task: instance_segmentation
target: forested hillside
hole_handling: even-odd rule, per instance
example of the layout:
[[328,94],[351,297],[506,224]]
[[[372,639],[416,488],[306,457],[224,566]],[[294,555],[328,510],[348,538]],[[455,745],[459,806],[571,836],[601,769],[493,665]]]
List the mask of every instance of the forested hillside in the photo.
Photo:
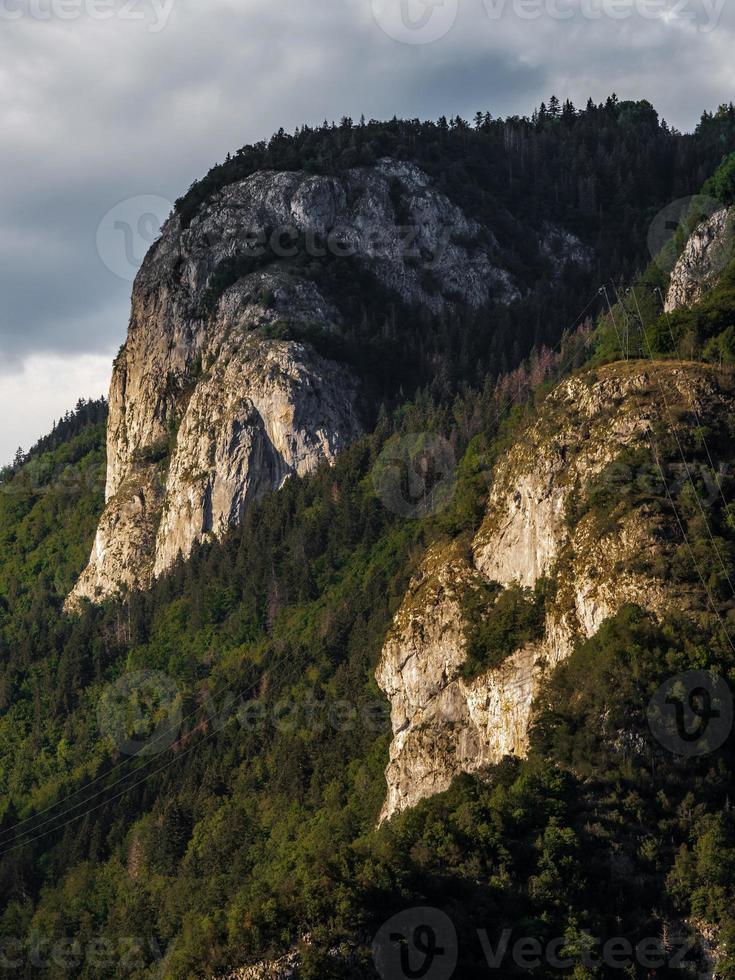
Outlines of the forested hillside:
[[[603,364],[614,375],[622,358],[644,361],[656,387],[660,363],[686,361],[733,394],[732,264],[701,304],[663,317],[656,289],[667,284],[659,264],[648,268],[646,229],[663,204],[706,188],[724,204],[732,203],[731,160],[718,167],[735,146],[735,111],[727,106],[687,137],[663,127],[650,105],[609,101],[581,112],[552,103],[532,119],[342,124],[244,149],[191,189],[176,207],[190,221],[206,196],[258,169],[304,168],[319,173],[359,166],[386,155],[415,160],[461,205],[494,227],[528,292],[516,310],[467,311],[433,319],[378,294],[339,266],[325,269],[354,329],[330,353],[358,362],[362,343],[373,378],[401,371],[402,360],[386,365],[384,339],[399,343],[415,371],[374,406],[375,426],[335,461],[263,498],[224,539],[197,547],[146,591],[64,613],[63,603],[87,558],[104,500],[104,406],[84,404],[1,477],[0,509],[0,936],[11,941],[15,976],[64,975],[79,977],[209,977],[296,950],[303,979],[377,977],[371,945],[384,921],[408,908],[430,906],[448,913],[458,933],[462,979],[489,975],[478,929],[496,946],[505,930],[557,946],[564,968],[543,961],[535,975],[607,976],[596,962],[599,944],[620,936],[633,945],[655,939],[656,976],[682,976],[673,955],[682,952],[692,975],[716,940],[719,977],[735,977],[735,826],[732,809],[732,739],[701,756],[678,757],[651,735],[647,713],[652,696],[672,673],[713,670],[735,681],[732,633],[735,616],[735,520],[731,509],[734,417],[720,417],[705,433],[691,408],[678,406],[690,437],[682,446],[666,418],[653,418],[650,450],[614,461],[644,476],[619,492],[620,482],[591,481],[567,519],[592,518],[609,531],[642,502],[655,515],[675,513],[682,537],[653,575],[691,592],[691,609],[659,619],[629,604],[557,669],[538,703],[527,760],[507,759],[379,827],[391,731],[388,702],[375,682],[375,669],[391,622],[429,546],[468,548],[483,519],[496,464],[542,415],[545,398],[560,380],[576,373],[592,382]],[[593,249],[594,266],[555,277],[527,262],[522,231],[540,206]],[[426,503],[447,472],[401,473],[394,491],[407,507],[387,505],[381,482],[396,445],[416,445],[416,434],[441,441],[454,462],[452,491],[441,508]],[[534,632],[521,595],[476,633],[468,675]],[[663,486],[649,475],[680,464],[680,454],[697,463],[694,480]],[[701,513],[702,475],[714,459],[722,475],[721,494]],[[503,976],[526,974],[512,957],[503,963]],[[625,319],[634,341],[623,347],[617,325]],[[609,282],[611,305],[597,290]]]

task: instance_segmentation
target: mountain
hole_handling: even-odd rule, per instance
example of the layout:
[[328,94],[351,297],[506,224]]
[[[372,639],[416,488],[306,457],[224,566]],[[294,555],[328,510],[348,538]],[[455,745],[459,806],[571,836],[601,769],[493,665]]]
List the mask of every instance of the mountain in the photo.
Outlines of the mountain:
[[[319,282],[319,258],[348,255],[402,302],[441,315],[452,297],[471,308],[520,296],[509,273],[493,264],[497,246],[494,237],[433,189],[427,176],[414,167],[386,159],[373,168],[351,171],[345,179],[310,176],[302,172],[261,172],[220,192],[184,229],[178,215],[171,218],[136,280],[129,338],[115,365],[110,398],[107,501],[90,562],[73,597],[106,597],[121,587],[145,587],[207,535],[220,535],[241,518],[244,507],[265,492],[278,489],[291,474],[306,474],[354,441],[364,429],[356,414],[356,374],[296,339],[304,332],[339,337],[343,319],[330,292]],[[585,261],[580,243],[563,241],[558,260]]]
[[[106,501],[90,560],[70,599],[70,606],[146,586],[200,541],[225,534],[252,500],[328,460],[374,423],[379,402],[411,394],[417,384],[444,374],[443,395],[450,394],[452,376],[474,381],[478,360],[496,375],[503,364],[482,341],[502,346],[505,319],[514,333],[515,360],[530,352],[523,322],[544,307],[583,305],[602,259],[610,276],[621,273],[601,230],[620,193],[629,212],[640,193],[634,186],[601,189],[611,180],[609,157],[591,160],[587,144],[591,129],[599,148],[606,138],[629,165],[632,147],[666,160],[670,184],[681,178],[681,141],[671,137],[649,105],[617,104],[559,120],[550,130],[556,142],[566,137],[568,162],[579,167],[573,151],[579,146],[586,184],[569,184],[570,173],[555,178],[554,195],[569,202],[564,208],[551,205],[545,180],[513,215],[490,198],[497,182],[496,168],[515,157],[504,148],[512,136],[526,170],[525,154],[554,157],[540,148],[545,128],[482,120],[474,131],[462,126],[342,126],[338,138],[327,127],[321,143],[349,142],[339,162],[316,174],[310,160],[302,170],[283,169],[306,134],[275,137],[268,149],[249,148],[181,202],[149,254],[135,283],[128,339],[116,360],[111,390]],[[455,180],[438,180],[413,162],[375,155],[380,141],[409,139],[412,157],[435,165],[437,155],[451,168],[458,152],[470,178],[460,192]],[[552,319],[532,340],[555,343],[565,322]],[[555,211],[574,227],[554,222]],[[268,161],[272,169],[249,170]],[[365,156],[371,165],[351,166]]]
[[[449,957],[434,967],[464,978],[485,977],[494,951],[501,976],[525,976],[538,948],[538,976],[606,976],[611,947],[627,973],[732,975],[734,844],[730,683],[734,680],[735,525],[732,513],[735,337],[731,256],[735,115],[727,106],[687,137],[667,129],[647,103],[607,103],[526,120],[328,125],[241,150],[182,197],[136,280],[128,339],[116,362],[109,407],[84,403],[0,480],[0,932],[22,978],[44,969],[77,977],[400,977],[402,948],[433,935]],[[701,191],[663,252],[651,264],[646,229],[669,200]],[[711,688],[711,727],[678,730],[667,707]],[[420,244],[417,259],[398,241],[407,226]]]

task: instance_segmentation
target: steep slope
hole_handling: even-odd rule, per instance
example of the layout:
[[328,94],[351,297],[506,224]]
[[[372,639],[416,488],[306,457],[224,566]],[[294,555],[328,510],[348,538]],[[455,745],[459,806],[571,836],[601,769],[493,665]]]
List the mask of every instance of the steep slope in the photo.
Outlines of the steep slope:
[[[324,460],[330,461],[362,431],[355,409],[356,381],[348,369],[322,357],[309,345],[276,336],[308,330],[324,336],[340,332],[340,313],[300,264],[330,257],[357,261],[407,304],[421,305],[434,315],[457,301],[474,308],[490,301],[510,302],[520,295],[507,272],[493,264],[496,247],[492,234],[464,216],[415,166],[385,159],[373,168],[356,169],[343,179],[295,173],[259,173],[218,193],[185,229],[176,214],[169,221],[135,282],[129,337],[115,364],[110,397],[106,505],[88,567],[70,600],[103,598],[122,588],[143,588],[197,542],[218,535],[240,519],[244,506],[267,490],[277,489],[291,473],[308,473]],[[585,258],[579,242],[568,236],[556,251],[561,261],[568,245],[572,262]]]
[[[645,704],[673,670],[732,668],[716,626],[701,617],[699,586],[684,547],[644,534],[659,568],[614,568],[616,528],[645,505],[664,531],[671,521],[668,502],[637,455],[570,502],[571,527],[555,525],[561,550],[549,552],[550,578],[595,588],[613,609],[618,589],[645,601],[660,580],[693,611],[679,633],[623,611],[553,671],[536,671],[546,623],[518,650],[516,627],[488,648],[491,595],[513,598],[513,589],[489,586],[466,541],[434,544],[409,612],[417,655],[405,667],[406,716],[410,726],[423,702],[447,702],[459,719],[454,731],[443,710],[427,720],[424,745],[415,726],[409,729],[405,759],[428,760],[423,799],[373,832],[385,799],[385,767],[391,731],[371,677],[412,560],[446,526],[467,530],[465,461],[451,511],[417,523],[390,513],[374,498],[370,476],[386,435],[364,437],[334,463],[253,505],[241,526],[127,603],[90,608],[48,624],[35,604],[8,642],[6,683],[12,699],[3,746],[10,812],[2,828],[3,935],[48,936],[52,944],[74,935],[88,949],[101,934],[117,946],[127,936],[142,937],[140,977],[215,976],[280,969],[283,952],[297,947],[300,975],[376,978],[369,945],[387,917],[418,904],[444,909],[470,938],[486,928],[495,946],[502,930],[528,917],[549,923],[541,937],[582,929],[598,937],[629,936],[633,942],[676,928],[672,901],[685,903],[708,872],[690,872],[676,851],[689,843],[707,853],[711,820],[732,787],[720,755],[685,768],[654,740],[646,725]],[[658,384],[678,390],[677,365],[617,365],[562,385],[509,453],[502,443],[497,470],[513,482],[525,474],[526,502],[513,500],[497,477],[491,507],[483,472],[479,478],[488,519],[475,544],[480,557],[491,536],[513,551],[536,498],[563,490],[566,466],[573,486],[602,458],[607,411],[610,431],[643,442],[650,426],[679,509],[688,498],[673,446],[657,422]],[[144,760],[123,759],[96,719],[100,701],[141,670],[166,673],[191,711],[172,750]],[[688,365],[714,460],[732,463],[729,375]],[[470,753],[526,751],[529,700],[550,702],[544,730],[554,752],[453,781],[443,794],[447,770],[462,774]],[[707,463],[686,398],[670,401],[698,469]],[[711,580],[716,569],[691,499],[684,524]],[[458,413],[491,431],[497,408],[476,396]],[[570,587],[568,603],[544,589],[546,612],[577,622],[575,591]],[[733,550],[724,512],[716,516],[721,552],[733,573]],[[116,973],[86,962],[71,971],[86,980]],[[462,976],[469,976],[482,950],[462,945]],[[591,438],[571,411],[569,398],[591,412]],[[726,614],[727,583],[709,585]],[[698,922],[721,915],[697,899]],[[45,694],[36,711],[25,678]],[[602,573],[589,583],[582,575],[592,561]],[[573,774],[591,766],[597,779],[587,782]],[[520,690],[503,679],[503,670],[522,679]],[[435,642],[447,675],[436,669]],[[350,958],[355,947],[364,972]]]
[[[2,509],[4,551],[0,589],[2,736],[0,740],[0,937],[25,955],[17,976],[36,977],[38,955],[63,959],[47,968],[86,980],[118,976],[133,955],[138,978],[280,975],[375,980],[380,938],[405,910],[429,907],[449,916],[459,937],[457,977],[487,977],[484,944],[534,937],[546,951],[563,936],[571,971],[587,976],[590,953],[612,939],[676,954],[680,934],[693,943],[692,972],[718,956],[717,974],[733,972],[735,845],[732,741],[702,758],[680,758],[655,738],[646,709],[660,686],[687,669],[734,681],[735,543],[731,378],[701,365],[617,364],[563,384],[540,411],[526,405],[517,439],[495,439],[499,420],[552,369],[586,358],[587,330],[556,360],[538,349],[583,306],[589,284],[582,252],[559,231],[545,229],[539,253],[533,232],[507,240],[482,209],[464,205],[465,216],[483,214],[481,240],[457,239],[468,252],[485,249],[497,269],[518,245],[537,282],[528,320],[501,287],[491,310],[470,306],[409,261],[405,277],[426,295],[366,321],[362,337],[400,339],[410,359],[436,366],[442,383],[381,416],[378,426],[314,471],[258,498],[286,467],[269,444],[291,429],[292,385],[307,392],[315,365],[359,396],[359,365],[338,341],[362,319],[345,308],[335,284],[371,299],[389,289],[359,256],[339,263],[300,257],[235,256],[208,276],[191,315],[173,261],[150,283],[151,329],[130,337],[131,380],[153,397],[137,423],[159,428],[126,458],[125,389],[117,412],[123,494],[139,490],[108,535],[124,546],[126,522],[144,538],[129,557],[150,589],[64,617],[58,607],[85,557],[103,501],[91,476],[104,457],[98,431],[83,476],[85,491],[71,507],[62,453],[32,493]],[[617,108],[585,112],[580,139],[569,119],[491,127],[511,152],[499,159],[475,131],[453,127],[451,165],[439,127],[427,127],[435,186],[469,182],[483,165],[495,172],[484,202],[512,226],[514,204],[564,222],[560,199],[584,211],[591,229],[604,229],[608,250],[637,263],[644,244],[642,183],[666,200],[673,198],[660,142],[625,131],[626,152],[611,133]],[[374,495],[376,464],[396,433],[440,433],[459,459],[455,492],[444,512],[405,519]],[[150,681],[178,690],[175,742],[158,756],[122,756],[117,732],[101,726],[99,708],[120,693],[133,739],[155,734],[166,712]],[[173,236],[197,238],[197,221],[250,175],[230,175],[174,218]],[[307,133],[287,172],[315,168],[344,183],[344,175]],[[190,522],[207,545],[155,579],[159,538],[185,552]],[[250,310],[256,327],[233,332],[233,354],[207,353],[207,336]],[[324,140],[378,140],[371,166],[386,152],[374,128],[330,129]],[[159,376],[177,356],[184,366],[168,385],[144,373],[146,342]],[[673,313],[709,320],[723,284],[720,280],[699,305]],[[177,307],[182,302],[180,337],[169,354],[156,349]],[[325,445],[317,427],[290,444],[294,460]],[[537,357],[496,381],[499,350],[512,368],[535,342]],[[391,179],[387,188],[397,223],[405,219],[405,195]],[[373,675],[379,661],[396,723],[395,734]],[[666,136],[696,168],[697,140]],[[465,360],[438,357],[437,327]],[[691,376],[700,418],[695,416],[677,371]],[[586,292],[550,288],[551,269]],[[525,976],[509,951],[497,975]],[[698,493],[683,472],[674,431],[681,439]],[[531,289],[516,263],[507,262],[514,288]],[[247,300],[237,285],[249,277],[264,293]],[[592,162],[570,146],[607,147]],[[649,449],[652,441],[667,478],[670,500]],[[717,308],[718,331],[733,323],[729,308]],[[274,359],[287,377],[262,381]],[[415,138],[411,124],[395,124],[407,146]],[[486,478],[491,460],[498,460],[490,499]],[[711,481],[710,450],[725,494]],[[701,574],[713,601],[705,613]],[[134,517],[153,500],[149,522]]]
[[[388,794],[381,819],[386,819],[430,795],[446,790],[459,772],[475,772],[507,755],[525,755],[533,703],[553,669],[625,606],[632,603],[661,617],[670,611],[700,611],[707,602],[701,591],[665,580],[660,571],[682,543],[674,515],[653,505],[682,477],[683,461],[670,454],[658,470],[663,434],[689,446],[693,422],[712,432],[734,415],[735,400],[730,379],[700,365],[634,362],[614,365],[564,381],[546,400],[537,420],[497,466],[484,520],[468,554],[453,547],[431,551],[412,583],[383,650],[376,677],[391,702],[394,735],[387,772]],[[533,640],[517,648],[481,650],[481,660],[498,664],[488,671],[476,664],[467,671],[468,647],[478,623],[468,612],[490,583],[502,587],[511,602],[523,603],[523,593],[513,596],[512,588],[544,589],[544,621]],[[504,595],[487,592],[479,620],[491,618]]]
[[[198,542],[217,536],[238,520],[251,500],[333,457],[370,423],[385,395],[407,396],[419,385],[437,382],[447,396],[462,378],[477,383],[558,336],[588,297],[595,258],[622,271],[621,256],[639,254],[635,227],[652,206],[650,181],[639,179],[628,161],[672,156],[671,174],[654,188],[662,203],[712,162],[714,134],[729,132],[730,114],[719,113],[690,145],[668,130],[649,103],[621,103],[615,98],[576,114],[569,105],[564,120],[481,120],[473,131],[459,120],[437,124],[399,121],[307,129],[243,149],[191,188],[178,204],[136,281],[128,340],[116,363],[110,397],[106,507],[87,568],[68,604],[144,587]],[[609,145],[629,178],[623,200],[610,197],[607,164],[589,161],[589,145]],[[391,377],[363,411],[359,410],[358,367]],[[561,222],[596,244],[597,255]],[[566,160],[561,147],[578,147]]]

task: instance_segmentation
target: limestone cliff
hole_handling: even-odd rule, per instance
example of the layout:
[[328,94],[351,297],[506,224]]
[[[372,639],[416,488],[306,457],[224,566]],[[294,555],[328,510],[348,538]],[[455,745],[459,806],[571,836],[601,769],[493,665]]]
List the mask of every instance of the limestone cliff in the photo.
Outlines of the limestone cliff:
[[[533,701],[549,671],[571,654],[577,641],[594,635],[606,618],[633,602],[657,614],[674,607],[686,611],[696,599],[684,589],[655,578],[656,560],[676,548],[680,540],[674,519],[653,511],[645,500],[657,471],[641,474],[629,469],[616,477],[629,487],[642,480],[641,500],[615,503],[616,469],[624,453],[649,450],[657,430],[685,425],[681,415],[696,407],[703,425],[716,413],[733,410],[733,396],[720,388],[715,373],[704,366],[634,363],[607,367],[563,382],[545,401],[535,422],[496,468],[485,517],[469,549],[456,543],[431,549],[395,618],[377,669],[377,680],[391,702],[393,737],[386,776],[388,785],[383,820],[448,787],[459,772],[474,772],[509,755],[525,754]],[[545,609],[545,624],[539,640],[522,646],[493,669],[468,679],[461,670],[467,658],[467,596],[487,582],[535,587],[543,576],[550,584]],[[602,520],[582,506],[591,486],[602,483],[613,496],[612,520]]]
[[128,338],[115,363],[110,393],[106,502],[89,563],[69,599],[71,607],[82,597],[97,600],[123,589],[144,588],[180,555],[187,557],[195,543],[220,534],[239,520],[245,506],[266,491],[278,488],[292,474],[306,474],[323,461],[330,461],[362,431],[355,409],[356,382],[345,367],[319,356],[309,344],[275,339],[295,326],[328,333],[341,330],[340,313],[293,256],[348,255],[406,300],[437,313],[449,303],[511,302],[520,295],[509,274],[498,265],[496,239],[433,187],[428,177],[413,165],[385,159],[372,168],[357,168],[341,178],[294,172],[258,173],[213,195],[188,226],[174,213],[147,257],[134,285]]
[[718,278],[735,255],[734,247],[733,224],[735,209],[724,208],[716,212],[699,226],[690,237],[673,271],[665,304],[665,311],[672,312],[681,308],[688,308],[696,304],[716,282]]

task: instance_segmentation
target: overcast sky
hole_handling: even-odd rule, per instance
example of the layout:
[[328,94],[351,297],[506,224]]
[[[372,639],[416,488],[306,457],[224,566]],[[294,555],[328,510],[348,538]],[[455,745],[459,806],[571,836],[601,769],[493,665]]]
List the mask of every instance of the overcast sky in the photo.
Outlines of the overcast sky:
[[0,296],[0,465],[21,445],[26,449],[78,397],[106,394],[112,358],[125,337],[131,280],[147,244],[172,201],[227,152],[279,129],[341,117],[435,117],[488,109],[495,115],[526,113],[552,92],[580,103],[616,91],[621,98],[648,98],[678,129],[692,129],[703,111],[735,98],[735,3],[724,0],[0,0]]

